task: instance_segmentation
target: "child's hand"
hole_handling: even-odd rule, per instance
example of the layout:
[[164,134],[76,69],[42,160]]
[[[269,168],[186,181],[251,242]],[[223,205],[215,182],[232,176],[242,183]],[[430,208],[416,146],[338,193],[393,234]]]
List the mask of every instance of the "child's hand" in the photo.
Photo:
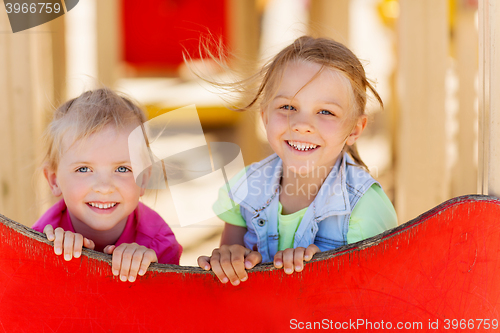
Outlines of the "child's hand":
[[259,252],[250,250],[239,244],[235,244],[231,245],[221,245],[221,247],[213,250],[211,257],[204,256],[198,257],[198,265],[205,270],[212,270],[223,284],[229,281],[235,286],[248,279],[246,269],[250,269],[262,261],[262,256]]
[[83,246],[84,248],[94,249],[95,245],[93,241],[84,237],[80,234],[66,231],[59,227],[54,230],[52,225],[49,224],[44,227],[43,233],[46,234],[48,240],[54,242],[54,251],[57,256],[63,254],[64,249],[64,258],[67,262],[73,258],[79,258],[81,255]]
[[103,253],[112,254],[112,272],[114,276],[120,276],[120,280],[124,282],[126,281],[135,282],[138,273],[142,277],[146,272],[150,264],[158,261],[155,251],[144,246],[135,243],[129,244],[123,243],[116,247],[115,245],[109,245],[104,248]]
[[291,274],[295,271],[300,273],[303,269],[303,261],[310,261],[315,253],[320,252],[319,248],[316,245],[312,244],[306,248],[300,247],[294,249],[292,248],[285,249],[284,251],[278,251],[274,257],[274,266],[277,268],[282,268],[284,265],[285,274]]

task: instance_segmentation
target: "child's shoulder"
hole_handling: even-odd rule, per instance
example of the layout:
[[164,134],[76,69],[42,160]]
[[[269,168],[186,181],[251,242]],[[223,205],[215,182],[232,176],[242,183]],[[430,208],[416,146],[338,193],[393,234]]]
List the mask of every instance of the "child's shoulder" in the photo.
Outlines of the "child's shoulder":
[[148,206],[141,202],[139,202],[136,211],[137,226],[146,226],[151,229],[151,228],[160,229],[164,227],[168,227],[168,226],[164,219],[154,210]]
[[69,218],[65,214],[67,210],[66,205],[63,199],[61,199],[51,207],[32,225],[32,229],[41,232],[43,232],[44,227],[50,223],[54,228],[61,227],[65,230],[73,231],[71,223],[67,223],[66,218]]

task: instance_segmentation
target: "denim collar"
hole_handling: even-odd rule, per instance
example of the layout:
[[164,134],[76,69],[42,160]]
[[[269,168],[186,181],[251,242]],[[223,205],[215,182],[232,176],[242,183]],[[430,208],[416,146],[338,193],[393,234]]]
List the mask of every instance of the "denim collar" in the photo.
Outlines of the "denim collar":
[[[244,208],[257,213],[271,205],[275,199],[279,199],[279,190],[283,167],[281,158],[274,154],[259,162],[251,165],[246,172],[246,176],[242,177],[231,189],[230,197]],[[347,190],[346,173],[346,163],[354,164],[351,158],[346,152],[337,159],[334,166],[325,180],[314,200],[309,207],[303,220],[312,214],[314,219],[322,220],[333,215],[345,215],[351,213],[351,207]]]

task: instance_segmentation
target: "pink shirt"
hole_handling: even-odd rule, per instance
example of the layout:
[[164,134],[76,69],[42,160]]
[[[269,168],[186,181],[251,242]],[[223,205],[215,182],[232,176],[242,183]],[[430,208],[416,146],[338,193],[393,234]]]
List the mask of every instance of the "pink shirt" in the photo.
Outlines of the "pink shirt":
[[[182,249],[181,245],[178,243],[172,231],[165,221],[154,211],[145,205],[139,202],[138,206],[128,217],[124,231],[114,245],[118,246],[123,243],[136,243],[146,247],[155,251],[159,263],[166,264],[174,264],[178,265]],[[60,227],[66,231],[75,232],[64,200],[60,200],[45,213],[31,228],[37,231],[43,232],[44,227],[49,224],[55,228]]]

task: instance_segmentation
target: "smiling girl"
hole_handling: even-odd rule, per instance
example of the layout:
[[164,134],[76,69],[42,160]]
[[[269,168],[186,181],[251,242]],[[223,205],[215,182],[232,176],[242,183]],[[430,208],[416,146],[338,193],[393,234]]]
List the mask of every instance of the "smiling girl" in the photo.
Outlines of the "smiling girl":
[[80,258],[83,247],[112,254],[112,273],[123,281],[135,281],[137,274],[144,275],[150,263],[155,262],[170,264],[178,264],[182,249],[168,225],[157,213],[138,201],[144,193],[148,178],[147,173],[136,182],[133,176],[128,145],[128,137],[132,130],[146,121],[143,111],[129,100],[108,89],[98,89],[93,91],[87,91],[80,96],[65,103],[57,109],[46,133],[48,148],[43,168],[43,172],[53,195],[62,199],[52,207],[33,225],[33,229],[45,233],[50,241],[54,241],[54,252],[58,255],[64,254],[64,259]]
[[258,106],[266,129],[268,141],[275,154],[248,167],[230,182],[230,191],[222,187],[213,209],[225,223],[220,247],[214,250],[211,257],[202,256],[198,260],[199,266],[206,270],[212,269],[221,281],[237,285],[248,278],[246,270],[261,262],[273,261],[275,268],[284,268],[286,274],[303,271],[303,261],[309,261],[316,252],[329,250],[365,239],[397,226],[397,219],[393,206],[376,180],[371,177],[355,146],[367,123],[365,112],[368,88],[382,105],[381,99],[366,77],[363,67],[357,57],[345,46],[333,40],[305,36],[298,39],[275,56],[259,73],[263,78],[257,93],[243,110]]

